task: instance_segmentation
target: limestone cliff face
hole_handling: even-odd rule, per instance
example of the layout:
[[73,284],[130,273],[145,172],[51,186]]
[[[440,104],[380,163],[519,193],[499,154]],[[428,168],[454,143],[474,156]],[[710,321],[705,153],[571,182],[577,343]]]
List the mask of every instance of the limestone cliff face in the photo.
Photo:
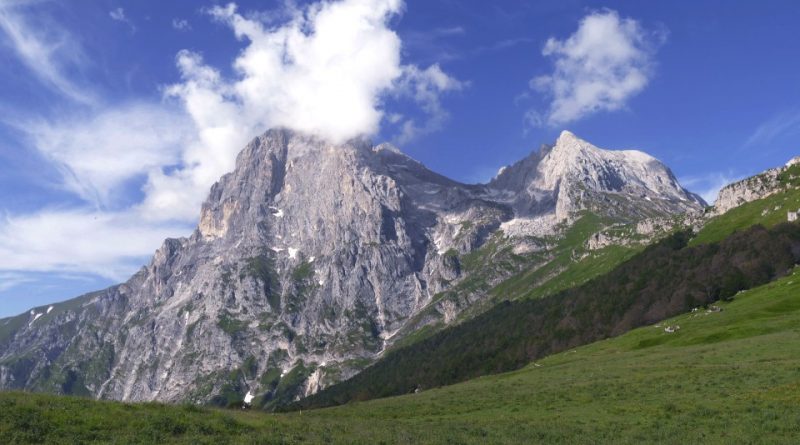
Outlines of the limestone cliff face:
[[763,198],[779,191],[782,189],[779,179],[779,174],[789,166],[786,167],[776,168],[770,169],[762,173],[730,184],[722,188],[719,193],[712,210],[712,215],[721,215],[729,210],[748,202]]
[[[464,277],[457,257],[475,250],[502,227],[524,237],[540,232],[557,233],[555,227],[581,210],[626,214],[633,219],[699,210],[701,200],[681,188],[663,164],[640,152],[613,152],[599,149],[566,132],[555,144],[509,168],[488,185],[466,185],[441,177],[388,144],[374,146],[363,139],[337,145],[279,128],[254,139],[238,156],[235,170],[215,184],[201,210],[198,228],[187,238],[166,240],[150,262],[127,282],[99,292],[0,321],[0,387],[74,393],[121,400],[206,401],[254,390],[265,402],[274,397],[302,397],[333,381],[348,377],[380,353],[435,296]],[[535,221],[531,226],[514,221]]]
[[669,169],[662,163],[644,152],[633,150],[603,150],[585,141],[565,130],[553,146],[545,145],[537,152],[509,167],[503,169],[489,184],[491,188],[506,192],[508,200],[515,210],[516,219],[503,227],[510,233],[523,233],[527,230],[544,233],[558,222],[568,220],[580,210],[589,210],[611,216],[621,215],[630,218],[651,218],[697,210],[705,204],[700,197],[683,189]]
[[[188,238],[166,240],[149,265],[125,283],[83,298],[80,304],[57,309],[6,338],[0,356],[7,361],[0,376],[2,386],[61,391],[70,371],[81,377],[78,390],[99,397],[126,400],[204,400],[223,389],[227,373],[247,362],[252,369],[242,373],[248,385],[259,386],[259,376],[276,369],[285,375],[302,362],[305,369],[324,366],[339,379],[353,372],[347,360],[374,357],[403,322],[460,273],[456,263],[442,253],[450,249],[469,251],[511,214],[506,207],[480,199],[479,187],[462,185],[439,176],[388,145],[374,147],[361,140],[337,146],[284,130],[273,130],[251,142],[239,155],[235,170],[215,184],[202,208],[198,229]],[[461,220],[472,222],[465,229]]]

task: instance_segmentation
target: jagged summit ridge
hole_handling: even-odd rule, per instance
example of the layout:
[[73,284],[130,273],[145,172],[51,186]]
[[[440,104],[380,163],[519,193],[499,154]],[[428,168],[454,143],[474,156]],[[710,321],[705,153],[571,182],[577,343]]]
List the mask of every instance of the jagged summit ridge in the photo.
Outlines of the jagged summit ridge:
[[492,189],[512,191],[514,212],[521,218],[547,218],[557,221],[563,221],[581,209],[592,209],[598,211],[610,210],[618,213],[631,212],[641,217],[699,210],[705,204],[700,197],[683,189],[669,169],[654,157],[637,150],[607,150],[599,148],[567,131],[563,131],[554,145],[546,145],[526,158],[504,169],[488,185]]

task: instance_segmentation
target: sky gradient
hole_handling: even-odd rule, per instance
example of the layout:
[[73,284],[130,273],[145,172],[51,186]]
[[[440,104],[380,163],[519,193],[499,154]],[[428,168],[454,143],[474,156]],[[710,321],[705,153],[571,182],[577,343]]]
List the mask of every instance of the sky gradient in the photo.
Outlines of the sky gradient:
[[247,141],[270,126],[285,125],[340,140],[366,132],[375,142],[390,141],[435,171],[464,182],[485,182],[502,166],[518,160],[567,129],[602,148],[644,150],[668,164],[686,187],[712,201],[720,185],[783,163],[800,153],[800,46],[796,25],[800,20],[800,4],[792,1],[604,1],[453,1],[347,0],[323,3],[275,2],[43,1],[8,0],[0,6],[0,318],[125,280],[146,262],[164,238],[190,235],[209,185],[231,168],[235,155]]

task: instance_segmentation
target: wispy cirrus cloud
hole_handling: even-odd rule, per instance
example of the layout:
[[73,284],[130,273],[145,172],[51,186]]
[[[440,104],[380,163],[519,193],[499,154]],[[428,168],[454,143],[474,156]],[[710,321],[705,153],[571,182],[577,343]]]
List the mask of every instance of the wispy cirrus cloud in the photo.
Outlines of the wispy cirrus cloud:
[[62,184],[65,189],[78,195],[96,208],[113,207],[112,199],[115,191],[127,181],[139,176],[146,175],[165,166],[178,164],[183,147],[195,136],[191,123],[179,109],[171,108],[165,104],[155,104],[144,102],[133,102],[95,111],[77,112],[73,115],[50,120],[41,118],[4,120],[10,125],[25,133],[32,146],[62,172]]
[[527,114],[527,120],[534,125],[560,126],[601,111],[614,111],[625,107],[629,99],[642,91],[652,78],[654,70],[654,55],[667,36],[664,29],[653,31],[644,28],[638,20],[622,17],[614,10],[605,10],[590,13],[582,19],[576,32],[565,39],[549,38],[542,49],[542,54],[554,61],[554,69],[551,74],[534,77],[530,82],[530,88],[543,94],[551,100],[546,110],[530,110]]
[[800,135],[800,111],[793,110],[776,115],[759,125],[747,139],[744,144],[743,148],[757,147],[771,144],[780,138],[790,136],[796,136]]
[[127,24],[133,34],[138,30],[135,25],[126,15],[123,7],[117,7],[109,12],[109,15],[112,20]]
[[79,82],[63,73],[74,71],[81,71],[89,63],[81,47],[70,34],[60,27],[53,24],[50,18],[45,15],[29,13],[30,4],[26,2],[0,3],[0,37],[5,36],[3,42],[15,52],[19,59],[45,86],[77,102],[84,104],[94,104],[97,100],[96,95]]
[[727,172],[713,172],[702,175],[689,176],[680,178],[679,181],[681,185],[701,196],[707,203],[714,204],[720,190],[727,185],[742,178],[745,175],[737,174],[729,171]]
[[0,218],[0,271],[13,271],[23,280],[25,271],[48,271],[89,273],[117,280],[125,279],[142,264],[142,258],[150,254],[168,235],[187,232],[188,226],[173,222],[143,225],[140,216],[129,212],[103,212],[80,209],[46,209],[36,213],[21,215],[8,215]]

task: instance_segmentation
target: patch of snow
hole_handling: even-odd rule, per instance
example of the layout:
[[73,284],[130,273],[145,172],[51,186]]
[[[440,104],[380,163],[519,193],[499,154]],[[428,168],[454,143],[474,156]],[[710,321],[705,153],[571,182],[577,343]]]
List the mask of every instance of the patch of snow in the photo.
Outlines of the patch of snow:
[[187,322],[188,322],[189,317],[189,313],[188,311],[184,313],[184,321]]
[[290,247],[291,248],[288,248],[289,257],[292,259],[294,259],[296,258],[299,251],[299,249]]
[[275,217],[282,218],[284,215],[284,213],[282,209],[272,206],[269,207],[269,208],[272,213]]
[[33,311],[31,311],[34,316],[34,318],[30,321],[28,326],[32,325],[35,321],[43,315],[45,314],[43,313],[36,313]]
[[288,372],[287,370],[283,369],[280,376],[282,379]]
[[254,397],[254,396],[248,389],[248,391],[244,398],[244,403],[248,405],[250,405]]
[[48,314],[52,311],[54,307],[53,306],[49,306],[46,312]]
[[276,247],[271,247],[271,251],[272,250],[277,253],[279,253],[285,250],[284,248]]
[[652,199],[649,197],[645,197],[645,200],[652,202]]
[[325,281],[323,280],[319,280],[318,283],[321,287],[322,286],[325,284]]
[[504,173],[507,168],[507,166],[503,166],[499,168],[495,176],[495,178],[496,178],[502,174]]
[[315,260],[315,256],[311,256],[308,261],[309,263],[313,263]]

